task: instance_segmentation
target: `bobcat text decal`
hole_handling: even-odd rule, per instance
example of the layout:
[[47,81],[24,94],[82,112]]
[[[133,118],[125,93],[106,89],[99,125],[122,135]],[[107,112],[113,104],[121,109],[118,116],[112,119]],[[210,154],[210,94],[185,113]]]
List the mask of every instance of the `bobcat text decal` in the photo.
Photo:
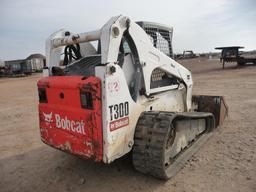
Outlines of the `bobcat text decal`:
[[[54,115],[55,119],[55,126],[62,129],[85,135],[85,130],[84,125],[85,125],[83,120],[79,121],[70,120],[67,116],[63,117],[62,117],[58,114],[56,114]],[[54,122],[52,118],[53,114],[52,112],[48,114],[47,114],[43,112],[44,118],[45,121],[47,125],[50,123]]]
[[128,118],[129,112],[129,104],[128,102],[124,102],[124,103],[117,104],[109,106],[110,114],[110,131],[113,131],[120,128],[128,125],[129,123],[129,116]]

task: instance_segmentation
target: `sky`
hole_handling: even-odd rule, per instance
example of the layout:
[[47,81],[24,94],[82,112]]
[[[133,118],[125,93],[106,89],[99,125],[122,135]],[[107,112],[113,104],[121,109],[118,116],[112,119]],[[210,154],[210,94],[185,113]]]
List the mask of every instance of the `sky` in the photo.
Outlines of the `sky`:
[[101,28],[111,17],[122,14],[129,17],[134,21],[151,21],[173,26],[174,29],[173,42],[174,53],[179,53],[185,50],[192,50],[197,53],[202,52],[215,52],[214,47],[219,46],[239,45],[245,46],[246,50],[256,50],[256,0],[125,0],[27,0],[0,0],[0,60],[9,60],[25,58],[33,53],[40,53],[45,54],[45,39],[52,33],[62,28],[77,33],[89,31]]

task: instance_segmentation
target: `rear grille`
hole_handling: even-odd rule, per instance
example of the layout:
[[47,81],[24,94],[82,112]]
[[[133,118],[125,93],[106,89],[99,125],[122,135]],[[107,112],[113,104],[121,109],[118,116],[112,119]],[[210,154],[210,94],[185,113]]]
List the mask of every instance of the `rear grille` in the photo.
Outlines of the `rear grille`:
[[95,56],[91,56],[83,58],[80,60],[68,66],[67,67],[65,71],[67,76],[79,75],[88,77],[90,76],[94,76],[95,72],[95,66],[100,65],[101,63],[101,55],[97,55]]

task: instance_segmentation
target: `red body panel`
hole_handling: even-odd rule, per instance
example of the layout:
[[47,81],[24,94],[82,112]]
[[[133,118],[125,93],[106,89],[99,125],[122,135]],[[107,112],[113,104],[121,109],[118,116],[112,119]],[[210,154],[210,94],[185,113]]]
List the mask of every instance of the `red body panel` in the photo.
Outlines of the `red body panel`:
[[[51,77],[45,77],[38,81],[38,89],[46,89],[47,103],[40,103],[39,108],[40,128],[41,138],[43,142],[55,148],[72,153],[73,154],[78,155],[86,159],[93,159],[96,161],[102,161],[102,123],[101,100],[101,86],[100,79],[95,77],[91,77],[84,79],[80,76],[55,76]],[[84,109],[81,105],[81,100],[80,91],[84,91],[92,95],[93,107],[92,109]]]

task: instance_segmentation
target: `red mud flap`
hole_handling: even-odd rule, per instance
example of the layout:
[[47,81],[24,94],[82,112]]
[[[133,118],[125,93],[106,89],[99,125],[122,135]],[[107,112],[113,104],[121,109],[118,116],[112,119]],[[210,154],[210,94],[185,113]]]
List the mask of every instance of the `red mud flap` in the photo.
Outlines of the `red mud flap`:
[[102,139],[101,108],[101,89],[100,78],[92,77],[85,79],[81,77],[65,76],[56,76],[54,77],[49,77],[43,78],[38,82],[39,96],[39,102],[40,100],[39,108],[40,128],[41,138],[43,142],[53,147],[79,156],[86,159],[93,159],[96,161],[102,161]]
[[223,96],[216,96],[198,95],[193,95],[192,100],[192,104],[194,111],[203,112],[209,112],[213,114],[215,118],[215,123],[216,127],[217,127],[223,123],[225,118],[228,116],[228,107]]

